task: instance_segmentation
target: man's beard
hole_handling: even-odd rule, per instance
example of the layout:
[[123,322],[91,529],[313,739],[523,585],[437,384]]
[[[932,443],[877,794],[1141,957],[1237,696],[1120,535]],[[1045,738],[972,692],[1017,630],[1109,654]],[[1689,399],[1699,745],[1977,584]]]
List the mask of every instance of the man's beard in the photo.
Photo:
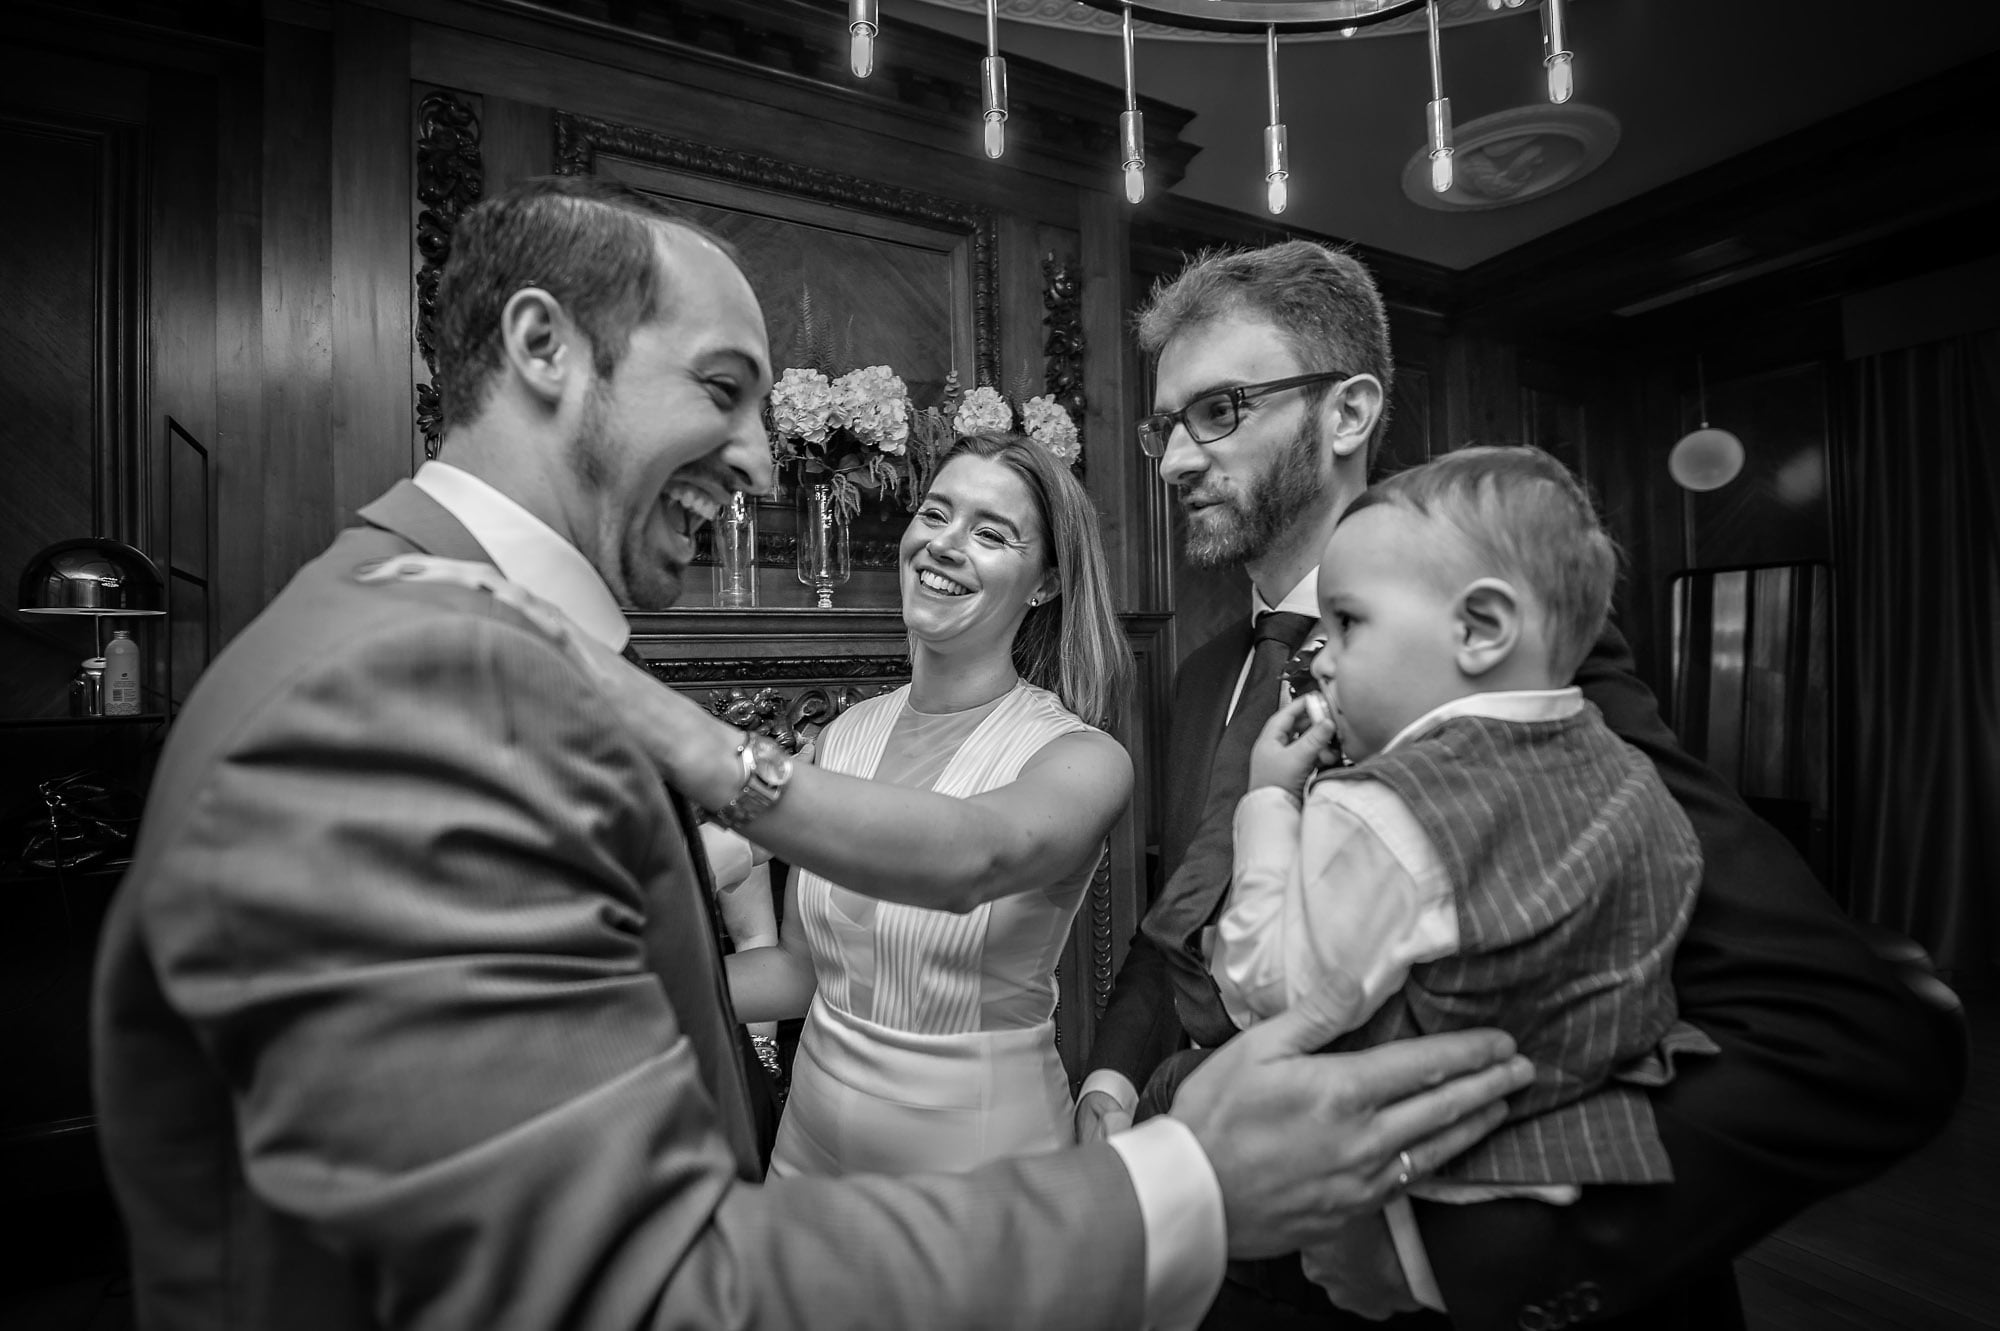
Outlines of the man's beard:
[[1264,472],[1250,480],[1239,494],[1227,495],[1198,514],[1188,514],[1183,546],[1186,559],[1197,568],[1212,569],[1236,567],[1261,557],[1275,546],[1303,516],[1323,503],[1326,486],[1320,470],[1320,427],[1317,413],[1308,411],[1298,433]]
[[[599,526],[599,553],[585,552],[615,597],[623,604],[645,613],[669,610],[682,596],[684,572],[648,549],[645,542],[647,523],[643,520],[620,529],[612,546],[604,549],[605,526]],[[601,383],[592,389],[576,434],[568,449],[568,462],[581,491],[597,500],[600,524],[616,519],[615,507],[622,497],[615,493],[618,449],[611,436],[608,387]],[[601,559],[616,561],[613,567],[602,567]]]

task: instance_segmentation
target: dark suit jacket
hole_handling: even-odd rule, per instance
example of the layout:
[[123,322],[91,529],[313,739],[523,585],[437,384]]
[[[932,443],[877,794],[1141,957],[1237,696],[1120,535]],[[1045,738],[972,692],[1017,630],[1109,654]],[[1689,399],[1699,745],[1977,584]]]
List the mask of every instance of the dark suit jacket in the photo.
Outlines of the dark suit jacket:
[[682,829],[655,772],[564,655],[485,594],[438,584],[359,585],[352,575],[363,563],[412,550],[480,560],[484,552],[433,500],[404,484],[298,576],[208,671],[177,722],[158,771],[135,862],[107,924],[98,969],[93,1053],[102,1138],[112,1181],[129,1224],[140,1326],[156,1328],[531,1328],[1134,1325],[1143,1297],[1143,1229],[1126,1171],[1107,1147],[1000,1165],[961,1178],[812,1180],[758,1186],[718,989],[718,960]]
[[[1682,1016],[1718,1041],[1721,1057],[1689,1061],[1652,1102],[1677,1181],[1665,1186],[1588,1188],[1579,1204],[1561,1208],[1516,1199],[1473,1206],[1415,1205],[1420,1227],[1455,1326],[1462,1328],[1537,1328],[1582,1319],[1628,1318],[1631,1326],[1709,1328],[1737,1316],[1726,1265],[1733,1256],[1805,1205],[1875,1174],[1940,1130],[1963,1085],[1966,1055],[1960,1027],[1917,997],[1871,951],[1782,836],[1755,817],[1712,771],[1683,752],[1662,721],[1621,636],[1609,626],[1576,680],[1616,733],[1648,755],[1690,818],[1706,858],[1702,888],[1672,971]],[[1211,756],[1248,642],[1247,626],[1226,631],[1190,655],[1177,678],[1162,865],[1170,877],[1202,808]],[[1166,961],[1142,934],[1135,937],[1092,1047],[1091,1066],[1115,1068],[1139,1087],[1180,1040]]]

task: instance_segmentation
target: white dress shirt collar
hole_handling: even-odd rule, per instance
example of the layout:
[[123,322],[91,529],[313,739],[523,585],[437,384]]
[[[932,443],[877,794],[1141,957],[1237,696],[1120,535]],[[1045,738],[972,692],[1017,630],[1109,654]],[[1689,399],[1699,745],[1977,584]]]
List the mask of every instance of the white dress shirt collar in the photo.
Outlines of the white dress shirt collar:
[[1560,720],[1580,712],[1585,702],[1579,687],[1572,686],[1549,690],[1528,690],[1475,693],[1444,703],[1411,722],[1384,746],[1385,753],[1454,717],[1465,716],[1524,722]]
[[1267,603],[1253,584],[1252,589],[1252,618],[1273,610],[1303,614],[1318,620],[1319,610],[1317,598],[1317,577],[1318,569],[1316,565],[1274,606]]
[[485,550],[503,577],[562,609],[580,628],[615,651],[622,651],[630,638],[626,618],[595,569],[576,547],[507,495],[464,470],[435,460],[423,463],[412,482],[447,510]]

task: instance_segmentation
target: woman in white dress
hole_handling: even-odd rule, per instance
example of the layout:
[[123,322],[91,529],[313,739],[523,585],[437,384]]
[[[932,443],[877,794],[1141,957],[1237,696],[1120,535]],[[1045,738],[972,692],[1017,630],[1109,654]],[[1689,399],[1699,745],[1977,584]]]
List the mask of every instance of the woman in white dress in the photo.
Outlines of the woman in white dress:
[[[1108,833],[1130,798],[1131,766],[1123,748],[1100,730],[1129,674],[1129,656],[1109,602],[1094,512],[1079,482],[1035,441],[997,434],[964,440],[944,459],[900,544],[901,591],[912,656],[911,685],[850,709],[820,736],[817,771],[786,797],[832,795],[854,827],[837,853],[812,856],[824,873],[797,871],[787,892],[780,944],[730,956],[729,983],[741,1020],[807,1017],[770,1171],[774,1176],[969,1169],[997,1157],[1055,1148],[1070,1141],[1071,1093],[1054,1045],[1055,964]],[[955,853],[911,861],[912,829],[935,846],[941,824]],[[871,780],[824,782],[830,773]]]

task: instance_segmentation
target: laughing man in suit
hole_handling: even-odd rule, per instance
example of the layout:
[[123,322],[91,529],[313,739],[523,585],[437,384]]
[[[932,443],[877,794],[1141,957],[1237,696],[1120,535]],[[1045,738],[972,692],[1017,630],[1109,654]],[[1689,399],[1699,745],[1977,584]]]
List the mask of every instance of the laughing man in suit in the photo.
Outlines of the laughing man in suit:
[[[215,662],[183,710],[161,761],[135,861],[104,933],[94,1015],[95,1078],[106,1163],[130,1229],[139,1325],[150,1328],[1083,1327],[1192,1325],[1220,1282],[1224,1256],[1280,1252],[1383,1200],[1407,1155],[1432,1166],[1483,1135],[1527,1072],[1503,1035],[1485,1031],[1354,1057],[1305,1057],[1357,995],[1336,989],[1310,1014],[1189,1083],[1174,1118],[1115,1143],[996,1164],[961,1177],[813,1179],[761,1186],[734,1019],[722,988],[705,867],[682,800],[661,785],[652,762],[514,589],[554,604],[608,653],[626,644],[623,606],[672,605],[700,522],[734,492],[765,489],[772,466],[759,413],[771,376],[762,311],[727,248],[619,186],[574,178],[530,182],[463,220],[440,289],[439,379],[448,425],[442,458],[368,507]],[[498,585],[383,574],[441,563],[497,569]],[[1301,1115],[1324,1123],[1325,1148],[1286,1139]],[[766,810],[775,825],[809,816],[796,805]]]
[[[1407,1278],[1409,1306],[1448,1310],[1452,1327],[1536,1330],[1585,1320],[1635,1328],[1742,1326],[1729,1259],[1802,1206],[1877,1173],[1940,1129],[1964,1080],[1963,1036],[1948,1018],[1916,997],[1867,947],[1786,842],[1673,740],[1616,629],[1608,626],[1574,679],[1616,733],[1651,759],[1696,830],[1706,867],[1690,925],[1671,972],[1682,1015],[1722,1048],[1651,1097],[1675,1181],[1660,1187],[1592,1187],[1571,1207],[1504,1199],[1473,1206],[1413,1203],[1419,1233],[1393,1244],[1387,1226],[1374,1221],[1381,1263]],[[1201,566],[1245,568],[1253,585],[1255,615],[1194,650],[1177,677],[1162,850],[1165,884],[1135,938],[1097,1032],[1077,1113],[1078,1139],[1090,1142],[1127,1124],[1148,1077],[1183,1040],[1222,1045],[1233,1031],[1209,971],[1214,918],[1230,884],[1230,819],[1247,776],[1249,741],[1279,702],[1261,660],[1300,643],[1316,618],[1317,560],[1342,512],[1365,487],[1393,376],[1385,308],[1369,272],[1350,255],[1296,240],[1259,250],[1205,256],[1155,292],[1138,325],[1142,349],[1156,359],[1155,414],[1141,422],[1140,442],[1181,496],[1188,558]],[[1321,1327],[1344,1321],[1293,1260],[1234,1264],[1209,1326]]]

